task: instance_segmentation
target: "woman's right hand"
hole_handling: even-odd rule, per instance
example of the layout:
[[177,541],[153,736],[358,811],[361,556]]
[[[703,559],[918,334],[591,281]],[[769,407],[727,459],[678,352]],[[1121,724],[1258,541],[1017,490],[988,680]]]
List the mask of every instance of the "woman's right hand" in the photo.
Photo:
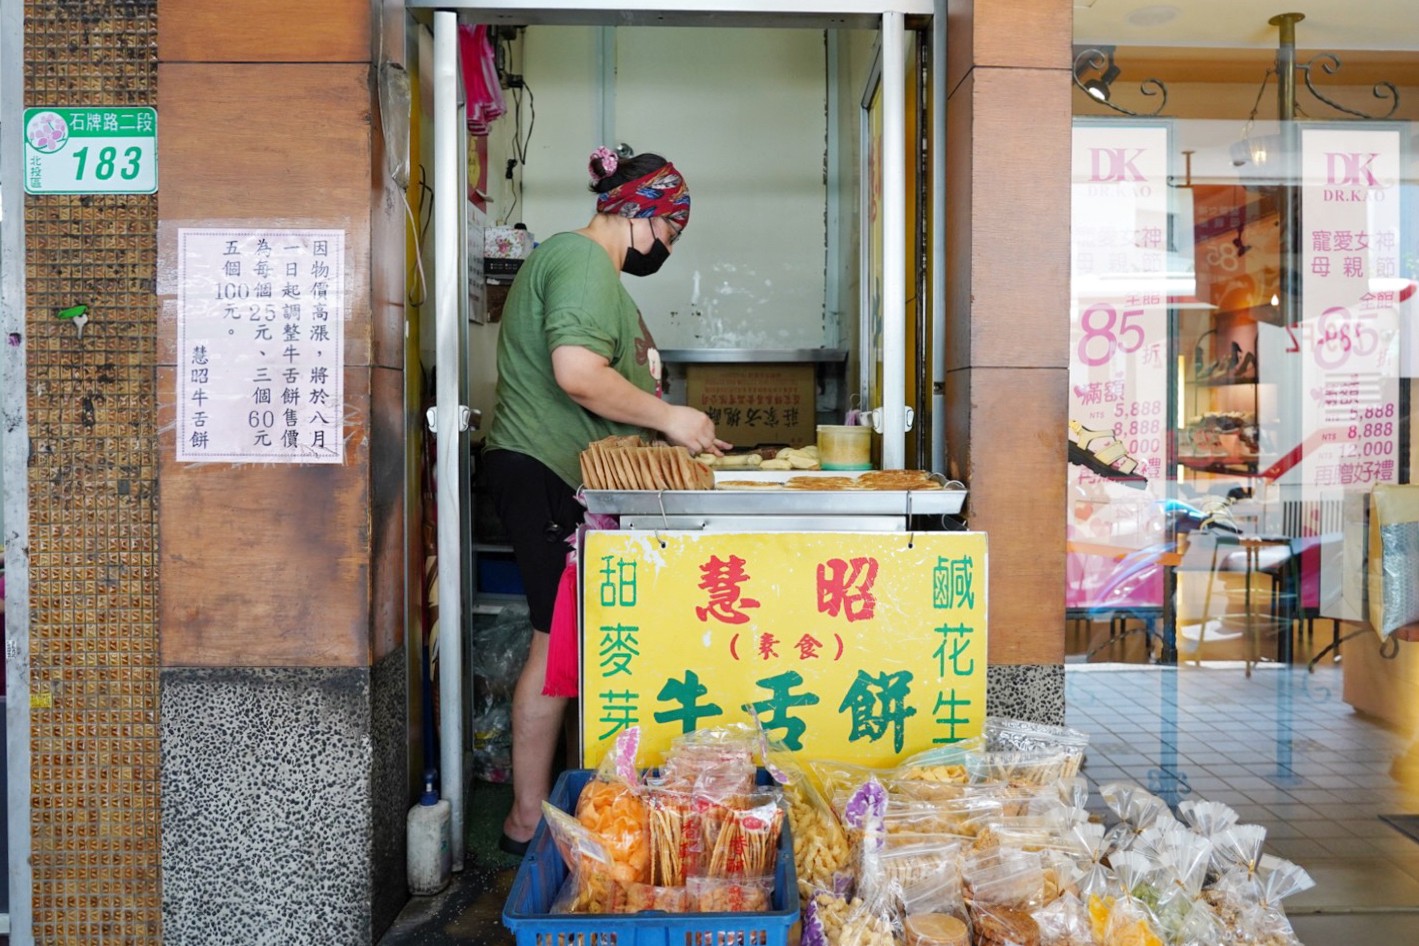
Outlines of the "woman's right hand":
[[686,447],[692,454],[709,453],[722,457],[724,451],[732,448],[732,444],[716,438],[714,423],[705,413],[689,406],[668,405],[670,411],[667,422],[661,431],[671,444]]

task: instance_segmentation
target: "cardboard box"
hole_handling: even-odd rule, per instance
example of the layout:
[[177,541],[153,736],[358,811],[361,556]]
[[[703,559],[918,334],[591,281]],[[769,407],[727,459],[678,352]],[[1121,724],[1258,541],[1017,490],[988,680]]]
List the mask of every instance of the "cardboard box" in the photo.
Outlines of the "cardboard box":
[[805,446],[816,441],[815,403],[816,399],[815,365],[808,363],[724,364],[692,364],[686,366],[687,404],[705,412],[715,421],[717,436],[741,448],[769,445]]

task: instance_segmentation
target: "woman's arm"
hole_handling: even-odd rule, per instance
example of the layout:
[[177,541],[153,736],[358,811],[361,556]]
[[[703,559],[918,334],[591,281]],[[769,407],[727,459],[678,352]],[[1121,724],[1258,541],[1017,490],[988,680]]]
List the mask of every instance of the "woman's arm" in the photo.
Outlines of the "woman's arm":
[[552,363],[556,381],[574,402],[593,413],[613,421],[649,428],[661,432],[673,444],[685,446],[695,453],[708,452],[718,455],[733,445],[715,438],[713,421],[703,412],[686,406],[672,405],[638,388],[612,368],[606,358],[584,347],[567,345],[552,350]]

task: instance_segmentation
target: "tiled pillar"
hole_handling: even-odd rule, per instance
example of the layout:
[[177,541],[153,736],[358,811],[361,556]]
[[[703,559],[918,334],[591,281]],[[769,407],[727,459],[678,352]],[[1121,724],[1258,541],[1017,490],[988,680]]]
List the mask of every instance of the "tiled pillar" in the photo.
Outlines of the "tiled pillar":
[[[160,136],[158,370],[163,922],[165,943],[367,944],[376,941],[406,900],[403,821],[407,805],[407,680],[403,638],[404,536],[403,205],[384,172],[371,60],[375,44],[370,0],[254,0],[236,7],[216,0],[163,0],[158,17]],[[176,245],[182,227],[335,228],[345,232],[344,461],[342,465],[180,464],[175,461]],[[399,59],[403,32],[380,41],[387,56]]]
[[947,304],[947,440],[949,470],[969,483],[969,522],[990,535],[990,629],[989,712],[1063,722],[1065,527],[1070,208],[1070,98],[1071,0],[950,0],[948,7]]

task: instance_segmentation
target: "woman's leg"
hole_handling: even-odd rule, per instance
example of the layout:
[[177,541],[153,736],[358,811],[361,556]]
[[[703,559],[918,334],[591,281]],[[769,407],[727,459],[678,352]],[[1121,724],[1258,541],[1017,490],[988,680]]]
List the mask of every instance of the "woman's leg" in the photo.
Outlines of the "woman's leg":
[[534,630],[528,658],[515,688],[512,709],[512,753],[514,804],[504,821],[503,833],[515,841],[526,841],[530,838],[541,816],[541,804],[550,794],[553,763],[568,698],[544,696],[542,692],[544,683],[549,634]]

